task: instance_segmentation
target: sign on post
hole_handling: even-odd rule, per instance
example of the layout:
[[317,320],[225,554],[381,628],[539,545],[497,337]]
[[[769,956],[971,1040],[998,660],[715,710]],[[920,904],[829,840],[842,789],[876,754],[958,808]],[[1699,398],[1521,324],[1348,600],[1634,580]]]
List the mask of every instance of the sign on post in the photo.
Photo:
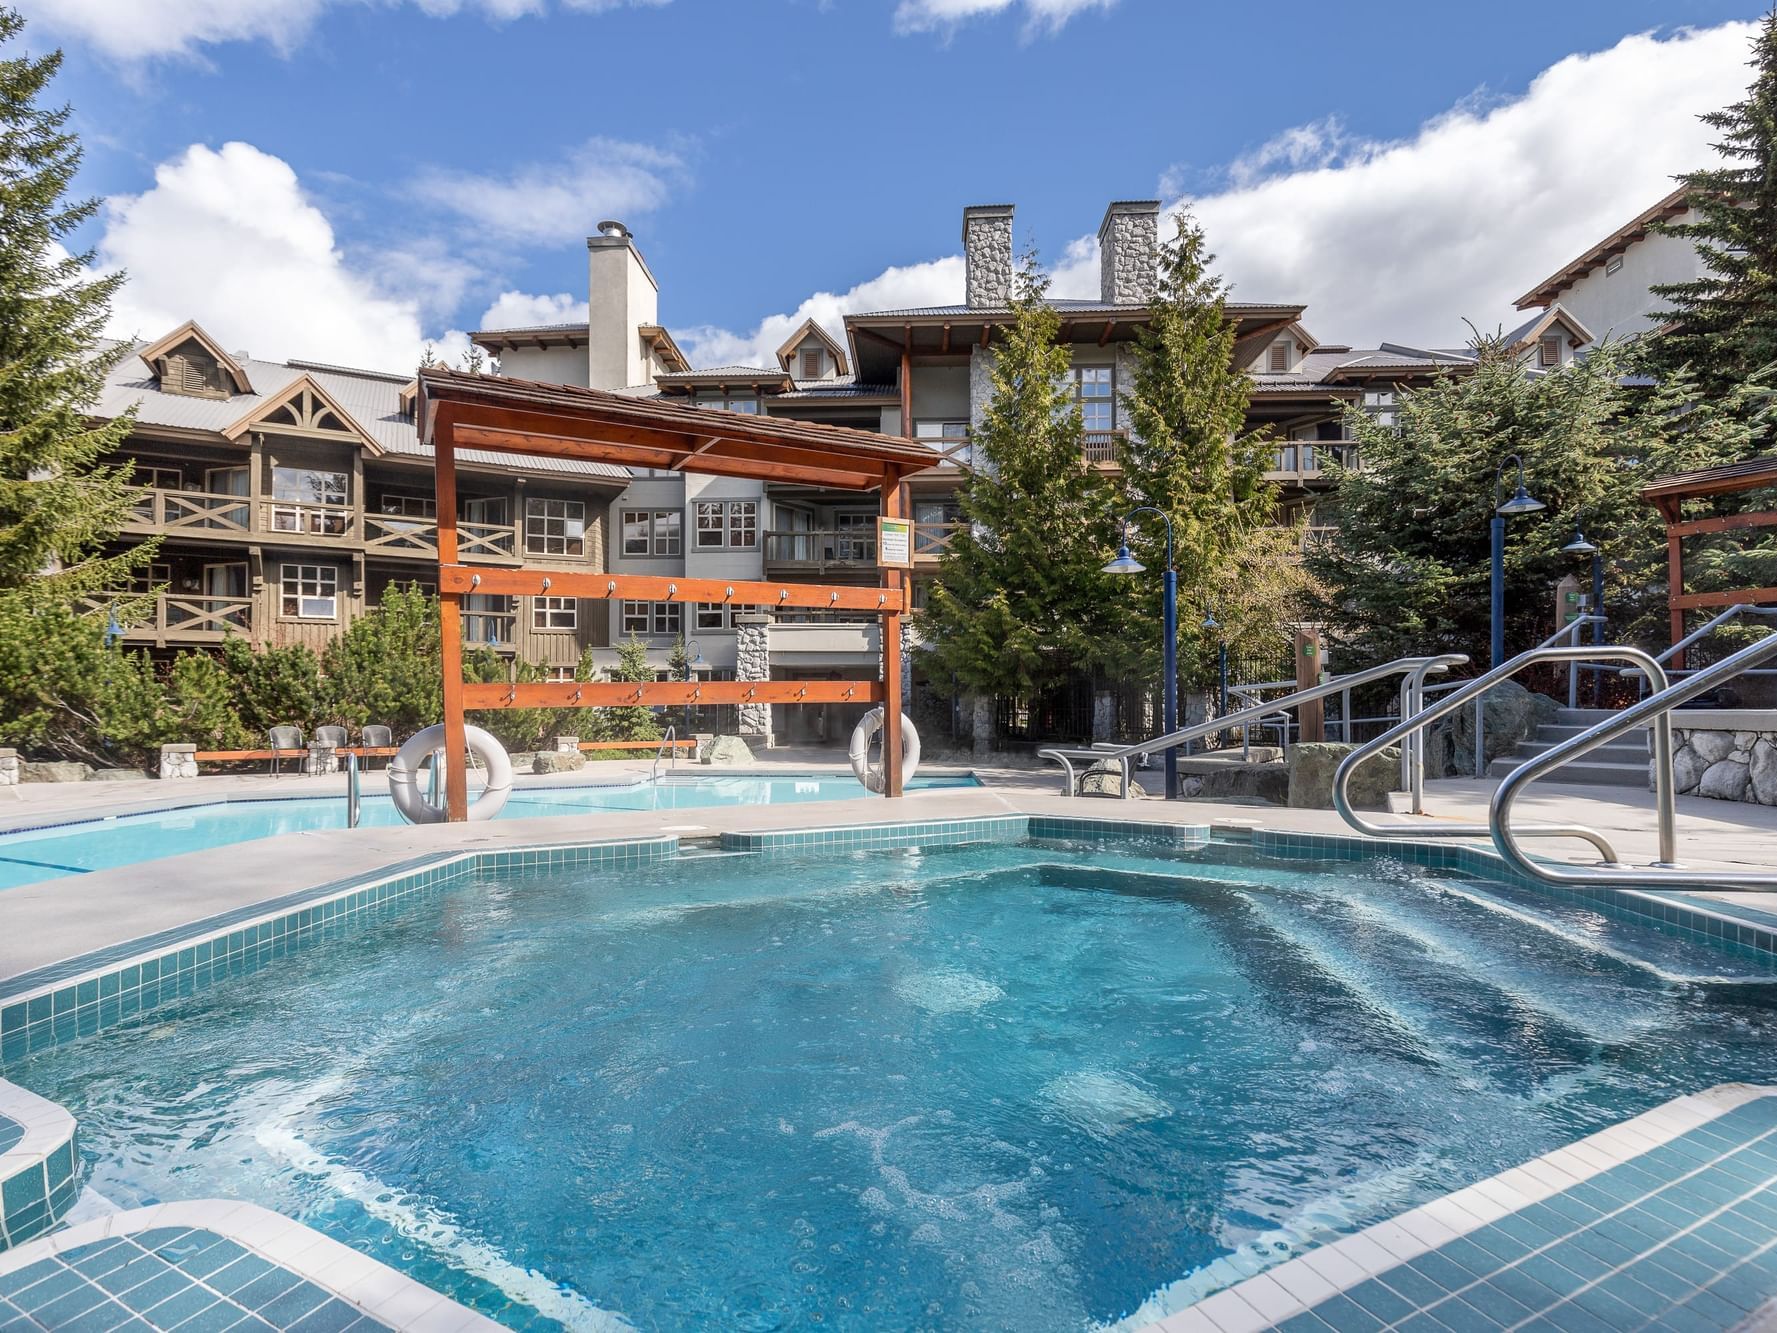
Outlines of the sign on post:
[[879,516],[877,520],[877,563],[879,568],[911,570],[914,565],[912,560],[914,525],[912,520]]

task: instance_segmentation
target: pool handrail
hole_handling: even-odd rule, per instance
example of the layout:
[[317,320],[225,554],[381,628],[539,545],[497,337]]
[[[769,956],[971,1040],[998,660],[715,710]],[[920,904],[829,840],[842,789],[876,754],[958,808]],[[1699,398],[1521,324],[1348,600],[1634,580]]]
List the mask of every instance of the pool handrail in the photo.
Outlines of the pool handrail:
[[[1521,653],[1408,716],[1403,721],[1347,755],[1335,771],[1332,793],[1334,807],[1347,824],[1359,832],[1379,840],[1411,840],[1493,836],[1492,824],[1472,824],[1380,825],[1364,818],[1350,804],[1349,785],[1358,765],[1396,741],[1408,738],[1485,693],[1496,684],[1530,666],[1547,661],[1617,660],[1634,662],[1664,686],[1664,672],[1648,652],[1627,646],[1599,645],[1554,646],[1545,644]],[[1590,843],[1600,854],[1604,864],[1617,867],[1621,861],[1605,835],[1586,825],[1531,825],[1518,830],[1519,836],[1576,838]],[[1662,714],[1654,724],[1656,768],[1663,757],[1665,769],[1670,770],[1671,743],[1669,721]],[[1672,793],[1669,785],[1657,787],[1655,798],[1669,808]],[[1670,828],[1670,818],[1663,818],[1662,829]]]
[[678,750],[675,725],[669,724],[662,738],[652,765],[650,780],[658,784],[660,763],[663,755],[668,755],[669,776],[676,775],[676,765]]
[[1288,695],[1169,733],[1150,740],[1118,748],[1092,750],[1081,747],[1050,747],[1038,751],[1038,756],[1061,764],[1065,771],[1065,796],[1075,796],[1076,775],[1073,761],[1118,762],[1121,771],[1123,799],[1131,798],[1130,759],[1173,748],[1257,718],[1397,675],[1422,678],[1425,673],[1442,671],[1469,662],[1465,654],[1451,653],[1398,659],[1349,674],[1331,678]]
[[359,825],[361,813],[360,769],[358,754],[349,750],[346,755],[346,778],[347,828],[354,829]]
[[[1777,654],[1777,633],[1757,641],[1675,683],[1666,684],[1632,706],[1526,762],[1503,779],[1490,804],[1489,833],[1500,856],[1518,873],[1553,886],[1600,888],[1686,888],[1720,892],[1762,892],[1777,888],[1777,872],[1730,869],[1694,871],[1677,864],[1673,804],[1674,775],[1670,742],[1670,715],[1674,709]],[[1512,805],[1523,788],[1540,776],[1609,742],[1619,735],[1651,723],[1655,737],[1654,776],[1659,827],[1660,859],[1647,867],[1613,869],[1606,876],[1593,868],[1533,861],[1524,854],[1509,823]],[[1664,682],[1664,672],[1656,662],[1649,679]]]
[[[1743,603],[1730,606],[1666,649],[1656,655],[1655,660],[1664,666],[1680,653],[1713,634],[1717,628],[1743,615],[1777,617],[1777,607],[1761,607]],[[1644,697],[1648,678],[1637,668],[1629,667],[1620,669],[1619,676],[1638,676],[1638,697]],[[1668,673],[1669,677],[1682,673],[1691,674],[1682,668]]]

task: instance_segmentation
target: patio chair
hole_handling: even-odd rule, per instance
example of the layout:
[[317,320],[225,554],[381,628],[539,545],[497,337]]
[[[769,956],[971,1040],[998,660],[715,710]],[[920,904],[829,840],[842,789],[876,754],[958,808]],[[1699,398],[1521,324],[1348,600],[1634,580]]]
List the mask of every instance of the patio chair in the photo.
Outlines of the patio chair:
[[280,772],[280,763],[282,752],[289,751],[300,753],[305,753],[302,729],[296,726],[284,725],[270,728],[268,734],[272,754],[271,763],[271,771],[274,776],[278,776]]
[[349,734],[346,727],[334,725],[318,726],[314,734],[313,743],[331,749],[337,749],[347,746],[349,742]]
[[[387,725],[371,724],[361,728],[361,745],[367,749],[384,748],[392,746],[392,731]],[[387,767],[388,759],[385,755],[383,762]],[[366,761],[367,765],[369,761],[368,755]]]

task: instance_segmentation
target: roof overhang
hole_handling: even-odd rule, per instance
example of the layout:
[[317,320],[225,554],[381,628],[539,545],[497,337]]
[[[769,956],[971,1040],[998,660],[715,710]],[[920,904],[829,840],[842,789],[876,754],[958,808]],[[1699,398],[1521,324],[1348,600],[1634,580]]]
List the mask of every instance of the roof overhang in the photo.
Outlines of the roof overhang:
[[641,399],[595,390],[433,368],[421,370],[417,420],[420,442],[436,446],[442,436],[455,448],[563,458],[862,491],[897,485],[905,476],[939,465],[940,457],[934,450],[913,441],[840,426],[759,415],[719,412],[653,399]]
[[1684,500],[1705,498],[1777,486],[1777,454],[1760,456],[1721,466],[1657,478],[1641,489],[1641,497],[1654,504],[1670,517],[1676,514],[1678,504]]
[[751,372],[738,368],[705,371],[690,371],[657,375],[654,382],[661,393],[689,394],[699,389],[713,389],[725,391],[731,388],[742,388],[762,393],[786,392],[794,388],[794,382],[790,374],[780,371],[760,370]]
[[173,331],[143,348],[138,355],[153,375],[160,375],[160,360],[177,347],[187,341],[195,341],[211,354],[225,374],[229,376],[234,385],[233,394],[248,394],[254,391],[245,370],[235,358],[231,355],[194,320],[188,320]]
[[1551,304],[1570,286],[1644,238],[1656,224],[1670,220],[1685,212],[1689,206],[1686,188],[1681,186],[1557,271],[1515,302],[1515,309],[1526,310]]
[[671,372],[683,372],[691,370],[691,365],[668,331],[661,325],[644,324],[637,327],[638,336],[651,347],[657,359]]
[[588,345],[589,329],[587,324],[569,324],[556,326],[545,326],[477,331],[469,335],[471,342],[496,356],[503,351],[520,349],[581,348]]
[[821,343],[834,358],[838,375],[849,375],[851,363],[845,348],[829,335],[811,316],[803,322],[777,350],[776,359],[786,373],[793,373],[790,364],[792,354],[801,343],[812,337]]

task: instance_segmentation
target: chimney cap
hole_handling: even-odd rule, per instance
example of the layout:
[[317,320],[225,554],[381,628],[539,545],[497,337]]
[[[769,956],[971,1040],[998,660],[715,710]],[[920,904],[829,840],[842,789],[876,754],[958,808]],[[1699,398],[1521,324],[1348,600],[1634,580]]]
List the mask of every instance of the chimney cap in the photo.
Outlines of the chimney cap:
[[1117,200],[1108,204],[1097,234],[1102,238],[1113,217],[1124,215],[1158,215],[1161,208],[1160,200]]
[[599,235],[627,240],[633,237],[632,232],[620,221],[612,219],[600,220],[596,225],[596,229]]

